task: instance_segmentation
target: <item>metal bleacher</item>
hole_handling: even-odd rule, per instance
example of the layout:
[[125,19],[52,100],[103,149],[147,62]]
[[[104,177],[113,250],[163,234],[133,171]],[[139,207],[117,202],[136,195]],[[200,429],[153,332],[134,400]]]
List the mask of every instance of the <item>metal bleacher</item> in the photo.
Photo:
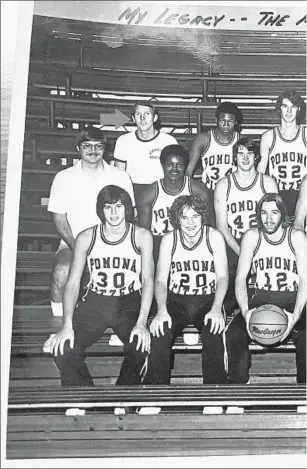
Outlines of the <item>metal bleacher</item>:
[[[188,347],[180,336],[174,345],[174,361],[171,387],[114,387],[123,356],[122,347],[108,345],[112,330],[108,330],[99,342],[89,349],[87,361],[96,385],[94,389],[62,389],[52,357],[41,350],[49,334],[59,330],[61,319],[53,317],[48,302],[53,258],[59,239],[46,206],[52,181],[57,171],[72,166],[78,157],[75,143],[78,132],[89,124],[100,125],[100,114],[117,109],[129,116],[135,99],[144,98],[155,101],[164,130],[172,133],[183,146],[189,149],[196,132],[215,125],[214,111],[221,101],[230,100],[237,102],[244,117],[242,131],[259,139],[263,131],[280,122],[273,103],[278,94],[286,89],[296,89],[306,98],[306,76],[302,62],[306,52],[305,35],[301,33],[277,32],[274,36],[257,30],[257,42],[253,42],[253,31],[207,31],[213,50],[204,57],[188,48],[179,47],[177,38],[167,30],[156,28],[156,34],[144,42],[135,40],[128,27],[120,32],[111,24],[103,24],[105,40],[100,42],[102,23],[34,16],[29,74],[19,221],[9,391],[7,456],[11,459],[49,457],[175,456],[179,454],[187,456],[292,453],[305,453],[305,431],[306,387],[296,384],[294,345],[266,349],[252,343],[251,386],[203,386],[201,378],[201,343]],[[112,415],[114,407],[148,407],[156,404],[162,408],[160,415],[139,415],[135,412],[119,416]],[[134,129],[132,121],[120,129],[104,128],[109,146],[107,158],[111,161],[116,138],[126,131]],[[223,408],[221,415],[201,415],[203,406]],[[109,47],[119,39],[124,47]],[[77,415],[69,416],[69,409],[75,409]],[[196,332],[190,328],[186,332]]]

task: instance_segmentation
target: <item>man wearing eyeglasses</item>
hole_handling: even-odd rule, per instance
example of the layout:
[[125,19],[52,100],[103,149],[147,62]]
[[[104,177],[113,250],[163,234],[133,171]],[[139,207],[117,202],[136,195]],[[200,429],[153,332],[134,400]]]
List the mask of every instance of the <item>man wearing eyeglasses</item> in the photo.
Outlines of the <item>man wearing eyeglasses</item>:
[[226,242],[228,262],[229,278],[229,283],[228,292],[225,303],[226,313],[232,313],[236,303],[234,292],[234,285],[241,240],[245,232],[249,229],[257,226],[256,219],[256,210],[257,204],[264,194],[270,192],[277,193],[278,189],[275,180],[270,176],[264,175],[257,170],[257,168],[260,158],[260,152],[259,145],[252,138],[245,137],[237,141],[233,146],[233,164],[237,169],[223,178],[217,183],[214,195],[214,204],[216,220],[216,227],[224,236]]
[[130,196],[134,207],[135,203],[132,183],[128,173],[110,165],[103,159],[107,142],[102,130],[93,127],[89,127],[80,133],[77,143],[77,149],[80,153],[80,161],[73,166],[57,173],[52,184],[48,206],[48,211],[52,212],[54,224],[61,239],[54,261],[50,295],[52,311],[54,316],[63,316],[62,298],[73,254],[73,249],[76,237],[83,230],[99,223],[96,211],[96,203],[97,195],[103,187],[112,184],[120,187],[126,190]]

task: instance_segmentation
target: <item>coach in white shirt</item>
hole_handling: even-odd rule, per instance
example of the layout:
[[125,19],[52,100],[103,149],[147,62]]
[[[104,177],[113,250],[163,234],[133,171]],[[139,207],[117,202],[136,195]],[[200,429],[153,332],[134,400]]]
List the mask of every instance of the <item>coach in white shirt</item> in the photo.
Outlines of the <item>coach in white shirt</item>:
[[107,142],[101,129],[90,127],[80,133],[77,144],[77,148],[80,153],[81,159],[77,164],[56,174],[51,189],[48,207],[48,211],[53,212],[53,220],[61,240],[55,256],[50,295],[52,311],[55,316],[63,315],[62,297],[72,259],[75,240],[78,234],[82,231],[100,222],[96,213],[96,205],[97,195],[103,187],[111,184],[119,186],[128,192],[134,206],[135,202],[133,188],[131,180],[128,173],[108,164],[103,158]]

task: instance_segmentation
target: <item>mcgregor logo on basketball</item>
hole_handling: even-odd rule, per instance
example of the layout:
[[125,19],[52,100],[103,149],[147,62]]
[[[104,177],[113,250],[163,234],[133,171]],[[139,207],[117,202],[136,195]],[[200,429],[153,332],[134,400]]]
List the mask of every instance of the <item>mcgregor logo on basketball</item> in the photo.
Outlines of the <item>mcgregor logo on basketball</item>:
[[282,334],[282,329],[270,329],[268,328],[264,329],[260,329],[256,326],[252,326],[252,332],[259,335],[269,335],[273,337],[277,336]]

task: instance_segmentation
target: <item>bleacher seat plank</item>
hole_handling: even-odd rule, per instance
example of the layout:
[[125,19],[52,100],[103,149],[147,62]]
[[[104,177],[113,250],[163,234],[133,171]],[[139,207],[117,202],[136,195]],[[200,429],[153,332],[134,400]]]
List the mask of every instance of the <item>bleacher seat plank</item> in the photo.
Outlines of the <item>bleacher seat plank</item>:
[[153,406],[167,407],[216,406],[229,406],[234,405],[247,407],[288,406],[306,405],[306,384],[294,385],[282,384],[278,386],[269,383],[262,385],[188,385],[183,387],[174,385],[144,386],[108,386],[91,388],[87,387],[78,387],[54,389],[41,389],[37,390],[28,388],[10,389],[8,403],[8,409],[31,409],[80,408],[87,409],[113,407],[126,407]]
[[230,438],[224,439],[185,439],[183,434],[180,439],[156,439],[155,435],[149,440],[133,440],[128,437],[119,444],[116,433],[113,440],[79,440],[36,441],[14,442],[8,441],[7,454],[9,459],[18,458],[26,459],[41,458],[50,458],[107,457],[149,457],[162,456],[169,457],[188,456],[193,457],[208,456],[268,454],[305,454],[305,438],[289,438],[281,436],[277,438],[234,439]]
[[[115,102],[107,99],[99,100],[81,100],[64,98],[34,97],[28,97],[27,106],[27,119],[42,119],[49,122],[50,118],[50,102],[55,103],[55,121],[87,123],[100,125],[100,114],[116,107],[120,112],[127,113],[127,109],[131,109],[131,100],[119,100]],[[172,126],[183,127],[191,125],[195,127],[197,124],[198,114],[197,110],[201,110],[203,113],[202,121],[204,125],[209,125],[214,126],[216,123],[214,115],[217,105],[208,104],[207,106],[197,103],[157,103],[157,108],[163,125],[168,126]],[[261,104],[240,106],[244,120],[244,127],[259,128],[268,128],[279,124],[279,117],[275,110],[273,104]]]

